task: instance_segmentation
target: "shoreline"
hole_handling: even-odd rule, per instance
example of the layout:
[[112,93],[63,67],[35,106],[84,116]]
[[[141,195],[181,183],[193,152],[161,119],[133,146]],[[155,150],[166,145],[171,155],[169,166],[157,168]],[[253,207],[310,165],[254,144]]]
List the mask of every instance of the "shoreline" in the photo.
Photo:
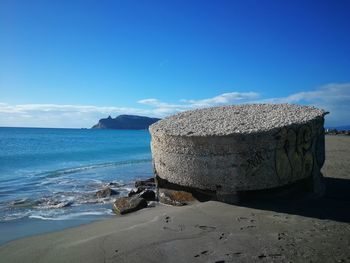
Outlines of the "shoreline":
[[326,136],[326,162],[322,170],[327,188],[325,196],[317,199],[304,196],[300,196],[292,199],[260,200],[244,202],[240,207],[212,201],[181,207],[159,205],[129,214],[78,226],[60,231],[15,240],[0,246],[0,258],[6,262],[176,262],[249,262],[256,260],[263,262],[284,262],[290,260],[294,262],[310,261],[319,262],[350,262],[350,212],[348,208],[350,204],[350,195],[348,191],[350,184],[350,137],[342,136]]

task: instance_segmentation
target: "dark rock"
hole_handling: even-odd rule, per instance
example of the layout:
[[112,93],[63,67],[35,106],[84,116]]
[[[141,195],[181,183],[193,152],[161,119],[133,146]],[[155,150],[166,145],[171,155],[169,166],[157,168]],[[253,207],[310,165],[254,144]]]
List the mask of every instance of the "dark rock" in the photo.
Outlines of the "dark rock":
[[124,129],[135,130],[146,129],[152,124],[160,120],[161,119],[155,118],[151,118],[142,116],[130,115],[121,115],[113,119],[110,115],[109,117],[104,119],[100,119],[98,123],[91,128],[94,129]]
[[205,190],[196,188],[183,186],[176,184],[170,182],[157,176],[155,178],[156,184],[158,188],[167,189],[178,191],[182,191],[187,192],[192,194],[195,199],[201,202],[205,202],[211,200],[217,200],[216,197],[216,191]]
[[151,201],[155,200],[155,194],[153,190],[156,188],[155,180],[154,178],[150,178],[148,179],[135,181],[135,187],[137,188],[136,192],[135,190],[131,190],[128,194],[129,197],[137,195],[138,197],[142,197],[146,199],[147,201]]
[[128,193],[128,195],[129,197],[139,194],[144,191],[147,190],[146,187],[138,187],[136,191],[132,190]]
[[138,187],[136,191],[132,190],[128,193],[128,195],[129,197],[136,196],[143,198],[144,198],[148,201],[155,201],[156,199],[156,195],[154,191],[150,189],[147,189],[143,187]]
[[120,193],[108,187],[105,188],[101,190],[97,191],[95,195],[99,198],[105,198],[110,196],[119,194]]
[[119,183],[115,182],[111,182],[107,185],[115,187],[119,187],[121,185]]
[[155,192],[152,190],[146,190],[142,192],[142,193],[138,196],[145,199],[148,201],[155,201],[156,197]]
[[113,209],[115,213],[120,214],[124,214],[136,211],[141,209],[147,207],[147,202],[144,198],[134,197],[122,197],[120,198],[119,198],[114,202]]
[[74,203],[71,201],[56,201],[54,200],[47,203],[47,205],[48,205],[52,208],[64,208],[69,207]]
[[17,208],[29,208],[37,205],[41,203],[40,201],[36,201],[26,198],[22,198],[24,199],[15,200],[11,202],[10,201],[10,206],[16,207]]
[[128,197],[131,197],[137,194],[137,192],[133,190],[132,190],[128,193]]
[[182,206],[196,201],[196,200],[191,193],[183,191],[179,191],[167,189],[160,188],[158,189],[159,193],[159,200],[161,203],[178,206]]
[[142,180],[135,181],[135,187],[154,187],[156,186],[154,178],[148,178],[150,179]]

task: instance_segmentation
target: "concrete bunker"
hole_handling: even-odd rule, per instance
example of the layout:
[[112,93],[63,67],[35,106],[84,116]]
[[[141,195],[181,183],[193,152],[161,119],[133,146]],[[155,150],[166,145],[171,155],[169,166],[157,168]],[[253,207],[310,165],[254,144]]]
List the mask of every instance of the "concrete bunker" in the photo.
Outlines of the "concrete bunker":
[[271,189],[292,184],[301,180],[310,179],[311,190],[316,193],[322,193],[322,175],[320,171],[324,163],[325,159],[324,116],[328,113],[313,107],[287,104],[245,104],[247,105],[226,106],[200,109],[183,112],[166,118],[150,126],[152,155],[156,179],[159,188],[169,188],[214,196],[216,200],[236,204],[239,193],[256,190]]

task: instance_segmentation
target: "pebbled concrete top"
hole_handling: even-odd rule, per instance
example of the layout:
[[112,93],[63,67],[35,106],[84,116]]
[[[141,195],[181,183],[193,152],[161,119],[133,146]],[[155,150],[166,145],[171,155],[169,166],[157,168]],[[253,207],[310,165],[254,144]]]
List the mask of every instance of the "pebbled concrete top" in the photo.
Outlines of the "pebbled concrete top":
[[163,119],[150,126],[149,130],[153,134],[157,135],[164,134],[176,136],[222,136],[234,134],[257,133],[294,124],[301,124],[312,120],[319,117],[324,117],[328,112],[314,107],[289,104],[244,104],[242,105],[236,105],[216,107],[192,110],[176,114]]

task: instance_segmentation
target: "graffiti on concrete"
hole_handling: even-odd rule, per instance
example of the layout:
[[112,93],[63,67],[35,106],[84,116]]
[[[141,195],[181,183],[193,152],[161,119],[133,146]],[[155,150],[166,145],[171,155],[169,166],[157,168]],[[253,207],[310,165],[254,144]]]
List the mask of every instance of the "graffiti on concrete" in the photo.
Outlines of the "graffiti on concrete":
[[261,164],[271,158],[271,153],[266,149],[262,149],[253,153],[252,157],[247,160],[247,165],[248,169],[253,169],[261,165]]
[[275,164],[277,175],[279,179],[284,181],[288,181],[292,179],[303,178],[310,176],[312,172],[314,159],[312,149],[312,135],[311,128],[307,125],[305,125],[296,130],[290,128],[282,128],[277,135],[278,143],[277,141]]

